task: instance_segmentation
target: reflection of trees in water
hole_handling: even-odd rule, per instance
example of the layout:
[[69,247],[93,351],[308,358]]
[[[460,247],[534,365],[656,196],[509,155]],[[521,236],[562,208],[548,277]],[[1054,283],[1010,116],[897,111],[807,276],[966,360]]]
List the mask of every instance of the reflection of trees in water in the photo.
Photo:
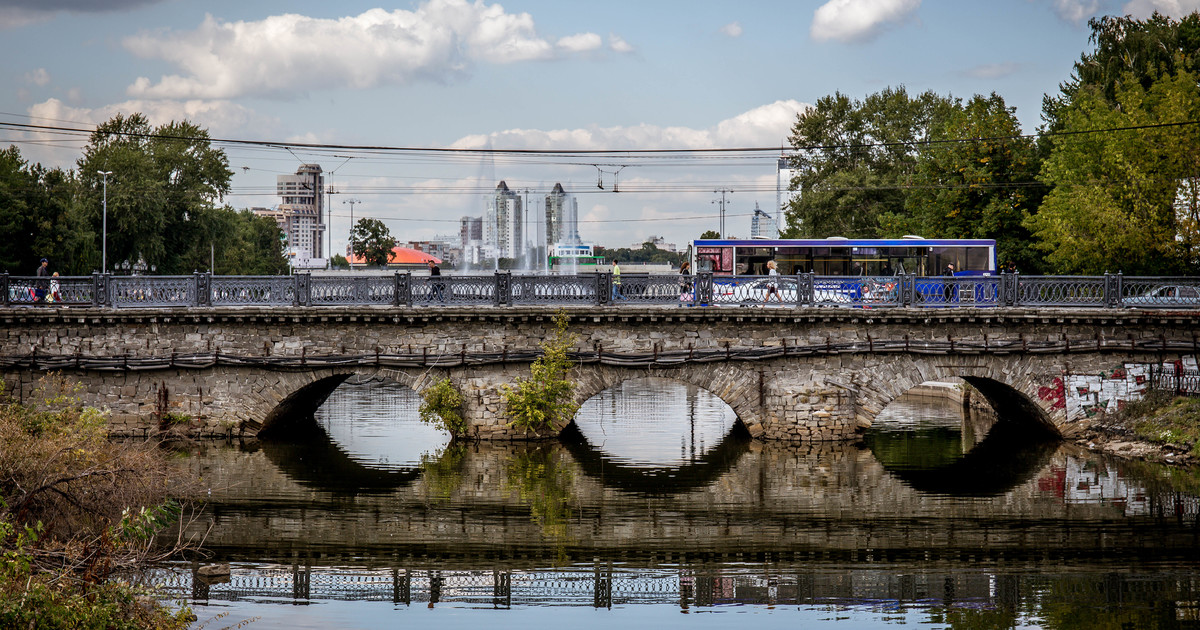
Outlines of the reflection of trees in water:
[[463,464],[467,456],[467,445],[460,441],[453,441],[435,454],[423,454],[421,460],[420,467],[423,473],[424,487],[428,496],[447,501],[461,485],[463,478]]
[[521,502],[529,507],[532,520],[540,526],[544,535],[557,543],[561,553],[561,544],[572,541],[569,526],[572,514],[572,504],[578,503],[572,490],[575,479],[573,465],[556,444],[543,443],[512,452],[504,466],[504,483],[507,491],[516,495]]

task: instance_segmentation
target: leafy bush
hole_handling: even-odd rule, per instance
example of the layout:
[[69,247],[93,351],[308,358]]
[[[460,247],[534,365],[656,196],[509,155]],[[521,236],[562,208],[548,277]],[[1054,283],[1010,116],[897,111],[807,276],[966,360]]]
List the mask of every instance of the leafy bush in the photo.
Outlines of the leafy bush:
[[454,387],[448,377],[423,390],[422,395],[423,401],[419,408],[419,412],[421,420],[439,427],[449,432],[455,437],[459,437],[466,433],[466,422],[462,415],[462,409],[464,401],[462,394]]
[[567,333],[568,319],[564,311],[560,311],[554,318],[556,333],[542,342],[542,354],[531,366],[530,378],[519,380],[516,387],[504,386],[502,395],[507,413],[511,419],[508,426],[534,432],[555,430],[570,421],[579,406],[574,401],[575,383],[567,378],[572,365],[568,354],[576,340],[575,336]]

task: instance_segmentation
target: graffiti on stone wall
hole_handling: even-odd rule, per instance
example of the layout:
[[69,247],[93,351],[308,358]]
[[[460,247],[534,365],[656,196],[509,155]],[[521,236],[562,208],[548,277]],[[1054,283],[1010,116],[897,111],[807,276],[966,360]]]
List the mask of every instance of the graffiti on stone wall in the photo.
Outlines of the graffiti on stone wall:
[[1197,370],[1196,356],[1187,356],[1179,360],[1161,364],[1139,363],[1124,363],[1113,367],[1110,371],[1097,374],[1072,374],[1054,378],[1049,386],[1040,387],[1038,394],[1041,399],[1049,404],[1052,410],[1064,409],[1068,419],[1090,418],[1099,413],[1113,413],[1120,410],[1128,402],[1139,400],[1145,395],[1151,370],[1158,371]]

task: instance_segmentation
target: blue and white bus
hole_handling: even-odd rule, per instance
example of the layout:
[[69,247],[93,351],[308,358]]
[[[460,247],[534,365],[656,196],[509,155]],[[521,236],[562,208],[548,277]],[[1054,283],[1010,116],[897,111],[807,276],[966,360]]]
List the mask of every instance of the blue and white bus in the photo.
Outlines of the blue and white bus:
[[819,239],[705,239],[693,241],[690,254],[693,272],[711,272],[716,276],[761,276],[767,274],[766,262],[776,260],[779,274],[814,273],[818,276],[886,276],[902,274],[925,276],[940,275],[949,263],[954,265],[955,275],[994,275],[997,269],[995,239],[928,239],[912,236],[896,239],[850,239],[838,237]]

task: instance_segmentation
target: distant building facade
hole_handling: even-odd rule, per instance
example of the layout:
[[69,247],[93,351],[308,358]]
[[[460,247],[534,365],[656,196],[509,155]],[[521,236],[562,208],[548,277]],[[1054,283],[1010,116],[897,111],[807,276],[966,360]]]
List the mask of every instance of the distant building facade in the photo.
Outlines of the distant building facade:
[[775,217],[760,209],[756,201],[754,212],[751,221],[750,238],[774,239],[777,238],[779,233]]
[[486,214],[483,221],[484,255],[494,259],[505,258],[518,259],[525,254],[523,235],[523,210],[520,196],[515,192],[508,189],[506,182],[501,181],[496,188],[494,196],[490,199]]
[[465,216],[460,219],[459,237],[460,235],[461,262],[470,265],[478,265],[483,257],[482,251],[483,247],[483,218]]
[[678,253],[678,248],[676,244],[667,242],[665,237],[650,235],[640,242],[632,244],[629,248],[634,249],[641,249],[644,243],[652,243],[657,249],[673,253]]
[[277,175],[277,193],[282,201],[277,207],[269,209],[263,208],[251,209],[256,215],[273,218],[286,237],[288,263],[295,268],[325,268],[326,260],[323,256],[326,231],[326,210],[324,202],[324,179],[321,166],[317,164],[303,164],[294,175]]
[[796,173],[790,159],[786,154],[778,158],[777,167],[776,206],[774,214],[777,233],[769,238],[776,237],[785,224],[785,209],[793,199],[800,195],[800,191],[790,190],[792,180]]
[[551,191],[545,198],[546,251],[554,251],[556,244],[575,245],[582,242],[578,230],[578,203],[576,198],[572,195],[567,194],[560,183],[556,183]]

